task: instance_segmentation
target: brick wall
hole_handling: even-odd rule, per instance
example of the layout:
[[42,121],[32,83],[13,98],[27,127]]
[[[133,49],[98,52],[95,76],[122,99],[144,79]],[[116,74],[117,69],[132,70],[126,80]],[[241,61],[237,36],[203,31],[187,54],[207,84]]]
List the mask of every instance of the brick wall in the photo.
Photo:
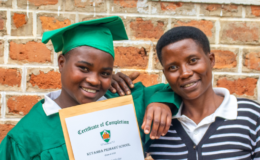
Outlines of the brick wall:
[[250,6],[218,4],[182,3],[183,2],[153,2],[145,0],[93,0],[60,0],[0,0],[0,142],[5,135],[30,109],[46,93],[61,88],[60,77],[57,66],[57,60],[58,54],[54,52],[50,42],[46,45],[41,43],[42,32],[66,26],[81,21],[114,15],[118,15],[123,19],[130,41],[119,42],[115,42],[115,72],[121,71],[127,74],[137,70],[141,72],[141,76],[136,81],[142,81],[147,86],[159,83],[166,83],[165,77],[163,76],[159,62],[156,56],[155,49],[156,42],[163,33],[173,27],[180,26],[194,26],[200,28],[208,37],[210,41],[212,50],[216,55],[216,63],[213,81],[214,86],[225,87],[229,89],[232,94],[241,97],[246,97],[260,102],[260,96],[258,92],[259,87],[260,65],[260,6]]

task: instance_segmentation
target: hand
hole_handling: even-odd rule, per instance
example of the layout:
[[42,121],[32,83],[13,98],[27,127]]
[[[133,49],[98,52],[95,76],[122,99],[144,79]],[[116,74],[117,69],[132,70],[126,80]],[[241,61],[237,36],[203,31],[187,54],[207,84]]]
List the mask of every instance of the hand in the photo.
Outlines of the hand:
[[111,85],[109,89],[112,93],[116,93],[117,92],[120,96],[129,95],[131,94],[130,88],[134,88],[133,80],[134,80],[141,74],[138,72],[134,72],[128,76],[120,72],[117,73],[112,75],[112,80]]
[[163,137],[168,131],[170,127],[172,119],[172,113],[170,107],[171,104],[157,103],[152,103],[147,106],[144,118],[143,123],[141,127],[144,131],[145,134],[149,134],[150,132],[151,123],[153,122],[153,125],[152,130],[150,136],[151,139],[160,139],[158,138],[162,135]]

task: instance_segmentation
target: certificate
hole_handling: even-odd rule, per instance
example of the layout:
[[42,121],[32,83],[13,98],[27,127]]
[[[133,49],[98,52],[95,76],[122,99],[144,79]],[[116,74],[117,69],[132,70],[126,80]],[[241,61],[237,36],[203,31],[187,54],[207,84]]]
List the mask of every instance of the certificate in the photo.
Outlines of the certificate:
[[144,158],[140,136],[132,96],[125,96],[123,97],[115,98],[103,101],[95,102],[81,105],[60,110],[59,112],[64,135],[70,160],[144,160]]

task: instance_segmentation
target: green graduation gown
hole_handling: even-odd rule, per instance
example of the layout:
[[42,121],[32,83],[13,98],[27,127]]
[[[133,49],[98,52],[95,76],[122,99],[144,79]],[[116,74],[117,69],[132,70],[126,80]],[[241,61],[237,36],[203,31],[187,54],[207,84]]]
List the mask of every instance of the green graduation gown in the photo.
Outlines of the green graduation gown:
[[[7,135],[3,140],[0,145],[0,159],[3,160],[68,160],[68,155],[66,146],[58,113],[53,115],[47,116],[44,111],[42,105],[44,103],[44,99],[35,104],[34,106],[28,114],[18,122],[18,123]],[[156,102],[160,102],[173,103],[177,106],[173,111],[177,112],[179,106],[181,102],[181,100],[177,95],[173,93],[169,86],[165,84],[160,84],[149,87],[144,87],[141,83],[137,83],[132,91],[138,123],[140,127],[142,123],[145,112],[146,107],[149,103]],[[149,135],[145,135],[142,129],[140,129],[140,133],[143,145],[144,151],[147,151],[151,142]],[[105,96],[107,98],[111,98],[118,97],[118,94],[114,94],[108,91]]]

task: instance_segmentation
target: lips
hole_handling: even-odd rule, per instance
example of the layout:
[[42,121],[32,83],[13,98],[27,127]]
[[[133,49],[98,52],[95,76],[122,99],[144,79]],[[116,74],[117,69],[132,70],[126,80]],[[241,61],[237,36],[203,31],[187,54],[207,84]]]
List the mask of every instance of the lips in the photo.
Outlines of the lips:
[[99,91],[100,90],[87,88],[83,87],[80,87],[82,91],[82,93],[85,97],[94,98],[96,97]]
[[186,83],[183,85],[180,86],[185,89],[190,88],[194,87],[192,86],[196,86],[196,84],[200,81],[199,80],[195,81],[194,81]]
[[98,91],[96,90],[84,88],[82,87],[83,90],[87,92],[94,93],[96,93]]

